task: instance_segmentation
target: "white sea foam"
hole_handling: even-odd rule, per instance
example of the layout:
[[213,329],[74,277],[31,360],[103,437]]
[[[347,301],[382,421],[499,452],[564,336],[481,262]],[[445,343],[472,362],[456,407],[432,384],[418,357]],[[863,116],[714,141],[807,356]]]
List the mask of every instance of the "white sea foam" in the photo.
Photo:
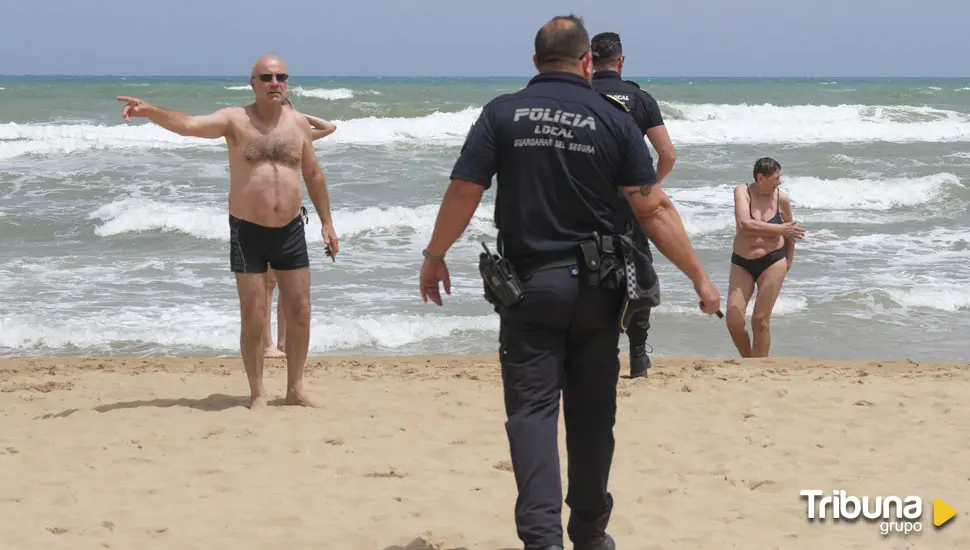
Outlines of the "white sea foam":
[[[202,239],[229,241],[228,213],[225,207],[208,205],[193,205],[163,202],[144,198],[128,198],[109,203],[90,213],[87,218],[103,221],[94,230],[96,235],[106,237],[128,233],[151,232],[176,232]],[[365,208],[361,209],[339,208],[332,212],[335,227],[340,237],[346,238],[367,233],[394,232],[397,236],[419,233],[423,239],[432,231],[439,205],[423,205],[416,207],[397,206]],[[490,227],[492,206],[488,204],[482,204],[477,211],[469,230],[489,235],[495,231]],[[321,242],[322,238],[318,231],[306,231],[307,242]]]
[[[945,198],[948,189],[962,184],[953,174],[941,173],[918,178],[902,178],[882,180],[824,179],[808,177],[787,177],[782,185],[790,195],[799,219],[806,221],[837,221],[841,211],[860,211],[873,213],[870,217],[853,217],[855,223],[890,223],[880,213],[902,206],[908,207],[917,206]],[[132,197],[111,202],[88,214],[88,218],[99,222],[94,231],[98,236],[106,237],[128,233],[151,232],[176,232],[202,239],[228,240],[227,210],[223,205],[174,203],[139,197]],[[340,235],[346,238],[366,234],[389,234],[407,238],[416,234],[424,235],[431,231],[438,209],[437,203],[417,206],[396,206],[335,209],[333,213],[335,225]],[[689,234],[703,235],[732,229],[734,225],[732,185],[684,189],[672,188],[668,192],[677,205]],[[470,228],[478,234],[494,234],[491,218],[492,206],[484,203],[477,211]],[[307,238],[311,243],[322,239],[317,231],[307,231]]]
[[970,117],[958,112],[927,107],[847,105],[830,106],[808,105],[787,106],[763,105],[690,104],[662,102],[668,129],[676,143],[698,144],[743,143],[750,144],[851,142],[970,142]]
[[288,90],[294,95],[298,97],[304,97],[329,100],[335,100],[350,99],[354,97],[354,91],[350,89],[344,88],[329,89],[323,88],[303,88],[301,85]]
[[[0,124],[0,160],[31,154],[36,155],[70,154],[87,151],[203,148],[211,150],[225,150],[224,141],[180,136],[153,124],[140,122],[129,125],[57,124],[22,124],[14,123]],[[317,142],[319,148],[335,143],[379,145],[406,142],[425,143],[443,145],[460,145],[478,114],[478,109],[468,109],[455,113],[434,113],[421,117],[382,118],[376,117],[335,121],[339,130],[323,143]]]
[[869,267],[875,267],[888,263],[897,266],[920,266],[926,264],[941,266],[958,266],[970,260],[970,230],[936,228],[928,230],[899,233],[874,232],[861,235],[840,236],[836,231],[828,230],[812,233],[811,238],[803,240],[799,245],[800,249],[812,252],[831,254],[833,258],[855,257],[870,262]]
[[[776,303],[772,311],[772,316],[784,316],[803,311],[808,308],[808,301],[805,297],[789,293],[781,295],[777,298]],[[696,307],[691,307],[675,304],[662,303],[658,307],[654,309],[652,315],[656,314],[658,319],[665,315],[674,315],[678,316],[697,315],[701,314],[700,310]],[[749,301],[746,312],[749,318],[753,312],[755,300],[753,299]]]
[[171,149],[196,148],[225,149],[225,144],[220,141],[183,137],[152,124],[141,124],[104,126],[88,124],[29,124],[7,123],[0,125],[0,160],[8,159],[27,154],[40,155],[68,154],[86,151],[98,151],[111,149],[122,150]]
[[869,311],[879,313],[894,313],[898,315],[905,315],[916,311],[953,313],[970,310],[970,291],[965,284],[956,284],[952,282],[939,280],[916,282],[907,282],[904,287],[899,280],[888,282],[889,277],[874,277],[872,283],[880,286],[872,286],[843,295],[851,301],[863,306]]
[[917,178],[859,179],[843,178],[827,180],[811,177],[786,177],[784,184],[791,198],[794,207],[813,209],[834,210],[872,210],[883,211],[898,207],[909,207],[936,201],[945,196],[947,190],[963,185],[955,175],[948,173],[939,173]]
[[[897,106],[891,107],[852,105],[830,106],[801,106],[686,104],[665,104],[667,126],[676,143],[687,145],[698,144],[760,144],[885,141],[894,142],[970,142],[970,117],[961,113],[924,107]],[[0,160],[27,154],[50,155],[109,149],[224,148],[222,141],[181,137],[151,124],[141,123],[109,126],[86,124],[26,124],[9,123],[0,125]],[[439,112],[417,117],[369,117],[334,121],[339,131],[316,145],[319,149],[336,144],[382,145],[397,143],[424,144],[438,146],[460,146],[480,112],[480,108],[468,108],[455,112]],[[354,94],[350,89],[299,89],[305,97],[335,99]]]
[[[793,208],[832,210],[866,210],[883,211],[902,206],[915,206],[939,200],[949,189],[964,186],[955,175],[948,173],[939,173],[917,178],[860,179],[847,178],[829,179],[801,176],[785,176],[782,181],[782,187],[791,197]],[[670,189],[669,193],[674,200],[733,210],[733,185],[726,185],[685,189]]]
[[338,131],[330,136],[324,146],[330,143],[378,145],[406,142],[423,143],[442,145],[461,145],[480,112],[479,108],[468,108],[457,112],[438,112],[421,117],[371,117],[356,119],[333,121],[338,127]]
[[[293,96],[299,97],[329,100],[335,100],[350,99],[355,96],[355,91],[347,88],[336,88],[332,89],[324,88],[305,88],[301,86],[291,87],[289,91]],[[251,86],[247,85],[239,85],[235,86],[226,86],[224,89],[232,91],[246,91],[251,90]],[[373,94],[377,96],[380,92],[372,90],[366,90],[359,93]]]
[[852,165],[857,163],[857,160],[851,156],[839,153],[829,156],[830,160],[834,163]]
[[905,309],[913,309],[918,308],[952,312],[964,310],[970,310],[970,290],[966,286],[941,285],[933,287],[920,287],[903,289],[893,288],[882,290],[896,303]]
[[[233,307],[216,308],[209,304],[169,306],[126,306],[90,314],[19,313],[0,316],[0,348],[23,350],[42,348],[54,349],[72,346],[80,348],[108,351],[112,344],[135,344],[215,350],[230,353],[238,353],[239,337],[238,311]],[[342,316],[329,314],[311,320],[310,351],[316,353],[365,347],[392,349],[433,339],[441,339],[466,331],[497,331],[498,316],[405,315],[401,314]]]
[[[970,117],[961,113],[924,107],[844,105],[840,106],[818,106],[806,105],[785,107],[769,105],[665,104],[666,124],[675,141],[687,145],[728,143],[732,144],[854,142],[882,141],[897,142],[970,142]],[[481,110],[477,108],[469,108],[455,113],[437,113],[423,117],[409,118],[370,118],[335,121],[340,128],[327,143],[381,144],[404,141],[458,145],[463,141],[469,128]]]
[[[98,352],[117,351],[118,346],[136,346],[153,349],[190,348],[237,354],[239,338],[238,311],[234,304],[213,304],[203,301],[195,304],[108,307],[95,312],[83,312],[54,308],[38,313],[21,311],[0,316],[0,348],[27,351],[73,347]],[[311,319],[310,353],[352,351],[362,348],[396,349],[432,340],[452,338],[462,333],[474,333],[480,336],[497,334],[499,321],[496,315],[384,314],[341,315],[329,313]],[[773,315],[784,316],[803,311],[808,307],[805,297],[785,295],[778,298]],[[698,316],[696,308],[665,304],[656,309],[656,316]],[[747,313],[753,311],[753,300]],[[385,303],[388,296],[380,295]]]

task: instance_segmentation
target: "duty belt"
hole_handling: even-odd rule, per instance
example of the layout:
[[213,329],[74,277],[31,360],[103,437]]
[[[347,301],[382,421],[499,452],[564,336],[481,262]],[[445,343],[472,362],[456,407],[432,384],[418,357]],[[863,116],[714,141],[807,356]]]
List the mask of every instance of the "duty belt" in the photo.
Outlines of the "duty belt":
[[[635,256],[636,243],[627,235],[619,235],[601,236],[595,233],[592,240],[581,243],[580,248],[588,282],[592,286],[625,290],[619,321],[619,330],[625,333],[632,317],[640,310],[651,307],[657,303],[651,296],[641,296],[638,290],[639,281]],[[652,273],[652,266],[646,266],[650,273],[644,273],[643,277],[647,280],[656,275]]]
[[580,244],[581,255],[584,262],[589,283],[594,286],[603,286],[609,288],[619,288],[625,283],[627,297],[632,300],[637,298],[637,274],[633,251],[635,244],[628,235],[617,235],[601,236],[594,232],[593,239]]

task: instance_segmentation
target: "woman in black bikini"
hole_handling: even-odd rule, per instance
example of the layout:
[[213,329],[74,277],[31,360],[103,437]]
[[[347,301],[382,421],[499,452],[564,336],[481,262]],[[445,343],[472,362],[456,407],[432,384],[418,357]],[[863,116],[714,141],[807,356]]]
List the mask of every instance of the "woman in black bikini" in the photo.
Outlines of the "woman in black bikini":
[[[754,183],[738,185],[734,190],[736,233],[731,261],[726,319],[727,326],[732,339],[742,357],[767,357],[770,346],[770,316],[785,277],[790,269],[793,259],[795,241],[801,239],[805,232],[793,222],[790,200],[787,194],[780,191],[781,167],[777,161],[768,157],[757,160],[753,169]],[[756,285],[758,290],[752,317],[753,341],[746,330],[746,309]]]

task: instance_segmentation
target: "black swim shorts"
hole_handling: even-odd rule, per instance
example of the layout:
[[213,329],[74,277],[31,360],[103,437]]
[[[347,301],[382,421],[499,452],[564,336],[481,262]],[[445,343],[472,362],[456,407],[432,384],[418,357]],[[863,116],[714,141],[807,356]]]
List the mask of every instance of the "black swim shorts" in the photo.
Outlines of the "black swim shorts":
[[304,228],[305,222],[301,216],[297,216],[292,222],[282,227],[267,227],[243,220],[229,215],[230,233],[230,270],[235,273],[265,273],[268,265],[275,270],[292,270],[310,266]]

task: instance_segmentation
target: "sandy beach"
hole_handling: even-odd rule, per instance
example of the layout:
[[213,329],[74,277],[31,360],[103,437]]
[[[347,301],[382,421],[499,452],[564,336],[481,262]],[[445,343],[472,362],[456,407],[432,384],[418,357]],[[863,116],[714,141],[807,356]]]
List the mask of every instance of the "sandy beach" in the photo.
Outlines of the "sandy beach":
[[[315,410],[279,406],[255,413],[245,408],[247,387],[239,358],[85,358],[0,360],[0,547],[13,550],[58,548],[271,549],[520,549],[512,520],[515,487],[509,464],[497,360],[491,356],[355,357],[310,358],[307,389],[323,406]],[[616,502],[610,530],[621,549],[668,549],[970,548],[970,415],[965,411],[970,390],[970,365],[823,361],[807,359],[717,360],[658,358],[649,379],[620,379],[616,453],[610,486]],[[881,535],[878,522],[809,523],[801,489],[844,490],[855,496],[919,495],[924,501],[921,533]],[[932,501],[939,497],[957,509],[957,516],[939,531],[932,524]],[[267,379],[271,392],[281,399],[285,377],[282,360],[268,360]]]

